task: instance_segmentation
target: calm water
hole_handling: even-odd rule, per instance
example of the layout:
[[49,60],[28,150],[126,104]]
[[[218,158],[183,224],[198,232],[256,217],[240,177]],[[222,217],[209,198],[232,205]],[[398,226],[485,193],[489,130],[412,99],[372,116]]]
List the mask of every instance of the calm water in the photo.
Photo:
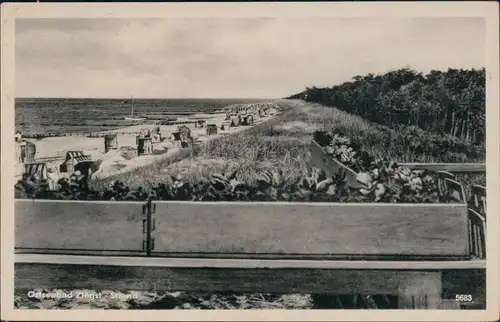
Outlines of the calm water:
[[[15,117],[16,129],[26,133],[63,132],[99,131],[135,124],[131,121],[126,121],[122,118],[131,114],[131,99],[62,99],[18,98],[15,105],[16,109]],[[264,101],[260,99],[134,99],[134,116],[140,116],[158,120],[178,117],[199,112],[209,112],[218,110],[228,105],[240,103],[250,103]]]

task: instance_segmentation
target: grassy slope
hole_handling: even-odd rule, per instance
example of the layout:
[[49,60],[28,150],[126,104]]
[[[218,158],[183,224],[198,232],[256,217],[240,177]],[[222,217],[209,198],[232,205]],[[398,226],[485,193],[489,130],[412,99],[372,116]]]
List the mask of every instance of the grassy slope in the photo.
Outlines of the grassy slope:
[[[380,125],[376,125],[356,116],[337,109],[316,104],[293,100],[280,102],[286,107],[286,111],[274,119],[241,133],[214,139],[204,146],[197,149],[194,158],[171,164],[165,161],[154,164],[128,173],[117,175],[93,184],[103,186],[115,180],[122,181],[131,188],[141,186],[145,188],[171,181],[170,176],[180,176],[186,180],[195,182],[212,174],[238,170],[238,179],[247,182],[255,181],[261,170],[282,171],[288,180],[294,180],[307,174],[309,157],[308,144],[312,134],[316,129],[339,130],[350,138],[358,141],[362,148],[378,159],[382,157],[401,162],[447,162],[449,156],[438,152],[434,155],[419,154],[410,146],[405,146],[406,142],[399,140],[396,134],[392,140],[387,140],[387,132],[380,131]],[[485,175],[461,175],[460,179],[466,184],[472,183],[485,184]],[[482,159],[471,158],[466,155],[454,155],[463,162],[478,162]]]

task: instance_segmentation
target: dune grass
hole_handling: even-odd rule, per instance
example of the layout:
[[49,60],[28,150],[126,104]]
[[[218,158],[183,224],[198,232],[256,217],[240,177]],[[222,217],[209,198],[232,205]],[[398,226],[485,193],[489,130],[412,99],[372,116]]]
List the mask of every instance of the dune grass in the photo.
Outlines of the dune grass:
[[[93,185],[106,186],[117,179],[130,187],[150,187],[158,184],[171,182],[171,177],[181,177],[186,181],[195,182],[209,178],[211,174],[238,170],[238,179],[247,182],[253,182],[262,170],[282,171],[286,179],[292,181],[309,173],[310,155],[308,145],[313,132],[317,129],[337,130],[358,143],[365,150],[376,158],[385,158],[400,162],[450,162],[450,157],[454,157],[455,162],[481,162],[481,157],[471,157],[465,153],[452,155],[438,151],[433,155],[419,152],[396,134],[388,138],[388,130],[354,115],[332,108],[312,103],[291,100],[284,102],[285,111],[275,118],[242,132],[228,136],[217,137],[202,146],[196,147],[192,157],[178,162],[161,161],[138,169],[94,182]],[[468,184],[485,184],[485,175],[461,175]]]

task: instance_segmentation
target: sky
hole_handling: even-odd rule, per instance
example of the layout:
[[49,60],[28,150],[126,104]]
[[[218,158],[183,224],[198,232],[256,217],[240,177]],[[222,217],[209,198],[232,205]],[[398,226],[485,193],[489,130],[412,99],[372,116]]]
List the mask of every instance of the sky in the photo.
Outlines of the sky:
[[375,74],[406,67],[425,72],[435,69],[484,67],[485,49],[485,21],[481,18],[349,18],[314,17],[308,18],[152,19],[16,19],[16,97],[143,98],[281,98],[301,91],[307,86],[332,86],[349,80],[356,75]]

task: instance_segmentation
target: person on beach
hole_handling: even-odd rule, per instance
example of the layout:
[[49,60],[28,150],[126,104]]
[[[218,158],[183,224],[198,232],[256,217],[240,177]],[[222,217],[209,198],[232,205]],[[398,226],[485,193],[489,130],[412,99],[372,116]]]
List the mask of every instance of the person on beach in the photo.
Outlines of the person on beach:
[[160,142],[161,140],[161,138],[160,127],[156,127],[153,131],[153,141],[156,142]]
[[15,142],[20,142],[22,138],[22,133],[19,131],[17,131],[15,135]]
[[18,141],[20,150],[19,151],[19,162],[21,163],[25,163],[26,159],[26,141],[24,141],[21,139]]
[[18,160],[22,163],[25,163],[26,157],[26,153],[25,149],[21,149],[20,154],[20,160]]

